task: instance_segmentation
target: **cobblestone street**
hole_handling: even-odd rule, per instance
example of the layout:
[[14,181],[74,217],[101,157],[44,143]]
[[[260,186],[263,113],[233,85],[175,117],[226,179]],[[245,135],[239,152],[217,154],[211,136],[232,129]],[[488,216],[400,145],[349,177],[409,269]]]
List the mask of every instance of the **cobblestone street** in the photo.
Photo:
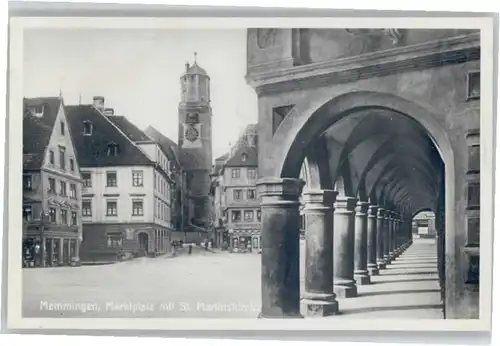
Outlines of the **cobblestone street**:
[[[260,310],[260,254],[198,253],[171,258],[143,258],[116,264],[67,268],[23,269],[23,312],[25,317],[138,317],[243,318],[256,318]],[[412,246],[380,275],[372,278],[374,284],[359,287],[359,298],[339,299],[341,315],[332,318],[352,317],[415,318],[442,318],[436,263],[436,253],[434,240],[416,240]]]

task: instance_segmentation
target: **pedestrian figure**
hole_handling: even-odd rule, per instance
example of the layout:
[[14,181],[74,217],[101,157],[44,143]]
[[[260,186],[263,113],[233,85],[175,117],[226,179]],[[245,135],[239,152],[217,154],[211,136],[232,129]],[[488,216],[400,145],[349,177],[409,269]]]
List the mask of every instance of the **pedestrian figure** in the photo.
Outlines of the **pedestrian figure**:
[[191,255],[192,251],[192,244],[189,244],[188,250],[188,254]]

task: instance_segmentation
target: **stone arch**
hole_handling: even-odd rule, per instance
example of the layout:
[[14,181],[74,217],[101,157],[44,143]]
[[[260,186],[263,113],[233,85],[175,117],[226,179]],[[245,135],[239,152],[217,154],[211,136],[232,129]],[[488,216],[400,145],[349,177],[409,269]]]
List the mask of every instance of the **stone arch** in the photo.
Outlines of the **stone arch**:
[[331,189],[333,186],[330,170],[328,164],[328,154],[326,148],[326,144],[323,135],[306,149],[306,155],[302,169],[306,188],[311,189]]
[[[298,106],[285,118],[277,129],[270,143],[270,151],[264,163],[266,175],[283,178],[297,178],[304,158],[304,152],[311,142],[334,124],[354,113],[369,109],[378,109],[391,111],[413,119],[424,128],[427,135],[431,140],[444,164],[445,186],[445,206],[446,242],[445,255],[448,260],[446,264],[446,279],[454,283],[457,275],[453,262],[455,258],[455,239],[457,216],[455,212],[455,158],[450,139],[446,131],[439,120],[439,116],[427,109],[413,102],[392,94],[367,91],[355,91],[332,98],[318,107],[312,106],[302,110]],[[387,200],[383,189],[374,194],[368,194],[371,198],[376,197],[379,203],[392,204]],[[452,289],[446,297],[453,302],[455,292]],[[271,168],[270,162],[274,163]],[[414,205],[418,208],[423,206]]]

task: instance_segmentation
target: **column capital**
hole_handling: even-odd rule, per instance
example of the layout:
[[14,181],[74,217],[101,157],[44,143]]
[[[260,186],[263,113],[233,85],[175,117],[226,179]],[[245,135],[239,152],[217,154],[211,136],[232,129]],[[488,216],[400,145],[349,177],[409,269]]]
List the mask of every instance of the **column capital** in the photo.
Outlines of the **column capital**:
[[256,184],[259,196],[261,197],[261,205],[276,205],[299,204],[298,199],[302,192],[304,181],[300,179],[288,178],[265,177],[258,180]]
[[392,220],[393,219],[392,214],[393,216],[393,212],[390,210],[386,210],[385,215],[384,214],[385,219],[390,220]]
[[378,207],[377,214],[377,218],[382,219],[385,217],[387,210],[381,207]]
[[355,208],[356,215],[363,216],[361,215],[366,215],[367,211],[368,211],[369,203],[364,201],[358,201],[355,207]]
[[310,209],[314,207],[314,206],[323,207],[333,208],[338,192],[333,190],[321,189],[304,189],[303,194],[302,192],[303,200],[306,209]]
[[367,214],[368,212],[369,217],[376,217],[378,213],[379,206],[377,205],[370,205],[369,204]]
[[343,196],[337,196],[337,197],[336,201],[334,205],[335,211],[337,213],[351,213],[353,212],[356,205],[356,203],[357,199],[353,197]]

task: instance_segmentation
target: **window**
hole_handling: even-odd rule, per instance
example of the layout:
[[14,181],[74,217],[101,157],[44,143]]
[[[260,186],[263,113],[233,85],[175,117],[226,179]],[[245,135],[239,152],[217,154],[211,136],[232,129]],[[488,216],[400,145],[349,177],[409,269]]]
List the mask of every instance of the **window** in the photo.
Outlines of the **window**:
[[198,123],[199,121],[199,114],[197,113],[189,113],[187,116],[187,123]]
[[93,125],[90,121],[84,121],[83,124],[84,125],[83,134],[89,136],[87,135],[92,135]]
[[56,209],[54,208],[49,208],[49,222],[54,223],[56,223],[57,219],[56,218]]
[[60,210],[61,220],[61,224],[63,225],[67,225],[68,223],[68,214],[66,209],[62,209]]
[[107,216],[117,216],[117,202],[115,201],[107,201]]
[[241,156],[241,160],[242,162],[246,162],[247,160],[247,154],[245,153],[244,152]]
[[259,210],[257,210],[257,221],[261,221],[261,211]]
[[154,172],[154,190],[156,190],[157,186],[157,174],[158,173]]
[[65,149],[64,147],[60,147],[59,150],[59,155],[60,167],[63,171],[64,170],[66,169],[65,160]]
[[133,186],[139,187],[137,186],[143,186],[143,171],[132,171]]
[[255,200],[256,198],[256,191],[253,189],[249,189],[247,192],[247,198],[250,200]]
[[253,210],[249,210],[251,211],[244,211],[244,220],[247,221],[253,221],[254,215],[254,214]]
[[42,117],[44,112],[44,106],[42,105],[38,105],[36,106],[30,107],[29,110],[30,114],[36,117]]
[[51,150],[49,152],[49,161],[51,165],[54,165],[55,159],[54,152],[55,151]]
[[74,163],[74,159],[71,158],[69,161],[70,165],[70,169],[73,173],[75,169]]
[[62,181],[60,183],[60,196],[67,196],[67,189],[66,182]]
[[107,172],[107,186],[110,187],[117,187],[117,173],[115,172]]
[[480,72],[478,71],[468,72],[467,89],[468,94],[466,99],[471,100],[476,100],[480,98]]
[[240,176],[240,169],[238,168],[233,168],[232,171],[232,178],[239,178]]
[[241,211],[237,210],[239,211],[232,211],[231,216],[232,221],[234,222],[241,221]]
[[61,135],[63,135],[64,137],[65,133],[65,124],[62,120],[60,123],[60,127]]
[[144,215],[143,208],[143,202],[142,200],[132,201],[132,215],[135,216],[142,216]]
[[241,200],[242,198],[242,190],[238,189],[239,190],[234,190],[233,193],[234,200]]
[[27,221],[31,221],[33,217],[32,206],[30,205],[27,205],[23,206],[23,219]]
[[107,155],[110,156],[117,156],[118,154],[118,145],[115,143],[109,143],[107,149]]
[[89,217],[92,216],[92,204],[90,200],[86,200],[82,201],[82,215],[85,216]]
[[32,189],[32,176],[30,175],[23,175],[23,190],[27,191],[31,191]]
[[74,226],[78,225],[77,224],[77,212],[74,212],[74,210],[71,214],[71,222],[72,220],[71,224]]
[[91,174],[90,172],[82,172],[81,175],[82,175],[83,185],[85,187],[92,187]]
[[247,177],[250,178],[256,178],[256,169],[254,168],[248,168],[247,173]]
[[48,178],[49,184],[49,193],[54,194],[56,193],[56,183],[54,178]]
[[106,234],[106,244],[108,248],[114,248],[121,247],[122,243],[122,238],[123,240],[122,233],[120,232],[111,232]]
[[77,197],[76,184],[70,184],[70,196],[72,199],[76,199]]

